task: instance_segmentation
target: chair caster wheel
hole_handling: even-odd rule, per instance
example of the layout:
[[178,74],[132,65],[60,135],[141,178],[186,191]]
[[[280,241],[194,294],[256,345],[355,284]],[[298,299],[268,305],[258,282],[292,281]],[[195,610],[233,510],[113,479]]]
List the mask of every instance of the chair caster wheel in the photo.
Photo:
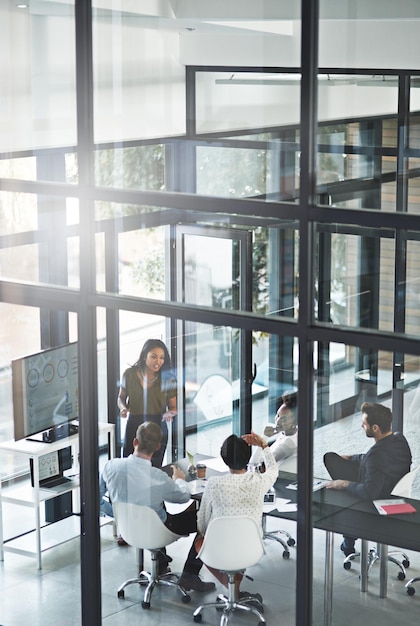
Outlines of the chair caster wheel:
[[189,603],[191,601],[191,597],[189,594],[185,596],[183,594],[182,598],[182,603]]
[[397,576],[398,580],[401,580],[399,581],[405,580],[406,577],[404,573],[400,571]]
[[288,551],[284,551],[282,555],[283,558],[285,559],[289,559],[290,555],[290,552]]
[[408,595],[411,596],[413,596],[415,593],[415,588],[413,587],[408,587],[406,590]]
[[124,598],[125,594],[124,595],[124,590],[122,589],[123,590],[118,590],[118,598]]
[[408,568],[410,565],[410,561],[408,559],[404,559],[402,562],[402,565],[406,568]]
[[351,568],[351,563],[349,560],[348,562],[344,562],[343,565],[344,569],[346,570],[350,570]]
[[194,622],[197,623],[201,623],[202,619],[202,615],[200,614],[196,615],[194,615],[193,618]]
[[150,609],[150,602],[148,602],[142,601],[141,605],[143,609]]
[[257,593],[252,595],[262,604],[263,602],[263,596],[262,598],[261,594]]
[[291,547],[295,545],[296,543],[294,539],[293,538],[289,538],[287,541],[287,545]]

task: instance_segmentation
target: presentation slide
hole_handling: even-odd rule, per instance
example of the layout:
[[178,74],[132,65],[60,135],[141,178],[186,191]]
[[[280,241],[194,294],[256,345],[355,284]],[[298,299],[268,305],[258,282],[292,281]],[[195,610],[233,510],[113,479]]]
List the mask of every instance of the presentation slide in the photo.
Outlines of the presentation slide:
[[14,392],[14,401],[17,400],[15,410],[20,408],[22,412],[24,436],[42,431],[78,418],[78,364],[77,343],[72,343],[22,358],[13,362]]

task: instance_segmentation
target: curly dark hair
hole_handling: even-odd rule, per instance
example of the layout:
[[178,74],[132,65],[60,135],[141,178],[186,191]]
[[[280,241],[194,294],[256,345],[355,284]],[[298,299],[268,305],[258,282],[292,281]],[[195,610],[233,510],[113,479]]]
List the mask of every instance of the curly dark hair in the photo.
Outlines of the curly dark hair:
[[137,361],[131,366],[143,370],[146,362],[147,354],[155,348],[160,348],[164,351],[165,359],[164,363],[160,371],[167,370],[171,369],[171,359],[167,348],[165,344],[161,340],[157,339],[148,339],[143,346],[139,357]]
[[249,461],[251,454],[251,446],[248,445],[245,440],[233,434],[226,438],[222,445],[220,452],[222,459],[229,468],[236,470],[245,469]]

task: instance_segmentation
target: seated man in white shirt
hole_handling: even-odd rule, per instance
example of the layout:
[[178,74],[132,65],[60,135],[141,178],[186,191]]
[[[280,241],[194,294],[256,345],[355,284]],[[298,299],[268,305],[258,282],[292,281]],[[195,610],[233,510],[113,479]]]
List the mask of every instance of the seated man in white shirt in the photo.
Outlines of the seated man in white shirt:
[[[153,422],[145,422],[138,427],[133,443],[134,453],[125,458],[115,458],[106,463],[100,478],[100,509],[102,513],[112,516],[112,503],[117,501],[134,503],[152,508],[168,528],[177,534],[184,535],[197,531],[197,523],[195,503],[179,514],[173,515],[167,513],[164,502],[181,503],[189,503],[190,495],[184,474],[180,468],[174,466],[172,479],[160,469],[152,466],[151,459],[154,452],[159,449],[161,440],[161,428]],[[202,581],[198,575],[203,563],[198,558],[193,542],[182,572],[180,583],[185,589],[203,592],[214,589],[214,583]],[[163,547],[159,554],[159,574],[168,571],[168,558]],[[110,502],[103,499],[107,491]]]
[[[286,472],[297,473],[297,443],[298,433],[296,421],[297,393],[292,393],[284,394],[282,398],[282,403],[277,412],[275,420],[275,425],[266,427],[263,434],[268,437],[268,443],[279,468]],[[250,464],[255,465],[259,465],[263,463],[263,458],[261,453],[261,449],[257,449],[253,454],[250,460]]]

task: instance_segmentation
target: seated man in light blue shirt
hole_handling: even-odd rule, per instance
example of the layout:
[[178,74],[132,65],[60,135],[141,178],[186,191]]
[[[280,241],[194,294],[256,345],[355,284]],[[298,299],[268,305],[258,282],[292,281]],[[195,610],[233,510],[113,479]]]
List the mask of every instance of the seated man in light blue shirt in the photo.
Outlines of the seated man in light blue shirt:
[[[171,531],[181,535],[197,532],[197,524],[195,504],[175,516],[167,513],[163,502],[187,503],[191,498],[184,474],[180,468],[174,466],[172,479],[160,469],[152,466],[151,459],[154,452],[159,449],[161,440],[161,428],[153,422],[144,422],[137,430],[133,444],[134,452],[129,457],[112,459],[106,463],[100,478],[100,507],[101,513],[112,516],[112,501],[128,502],[149,507],[156,511],[160,518]],[[207,591],[214,589],[214,583],[202,581],[198,574],[202,566],[202,561],[198,558],[193,542],[182,572],[180,583],[186,590]],[[159,574],[167,571],[168,558],[163,547],[159,554]],[[108,491],[109,502],[103,499]]]

